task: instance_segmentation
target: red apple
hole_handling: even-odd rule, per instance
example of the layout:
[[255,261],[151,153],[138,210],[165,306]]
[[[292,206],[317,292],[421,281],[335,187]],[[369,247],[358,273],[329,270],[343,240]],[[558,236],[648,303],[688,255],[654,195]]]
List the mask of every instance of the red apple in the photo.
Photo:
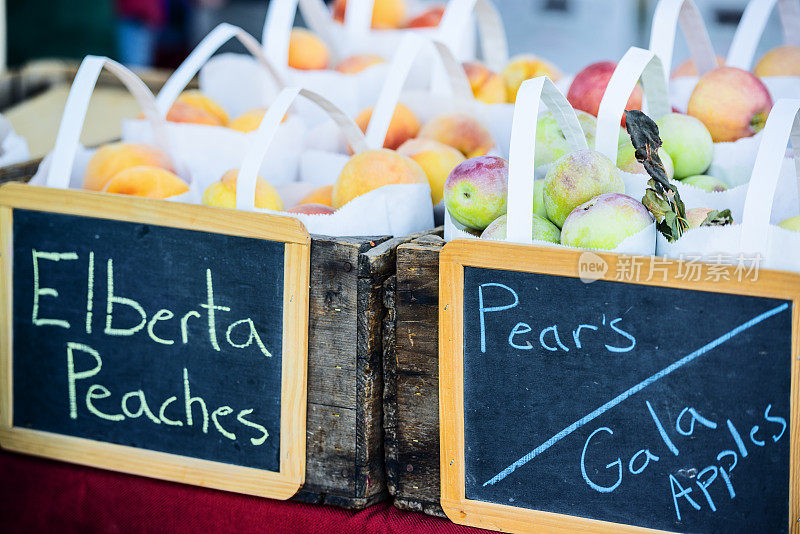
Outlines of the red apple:
[[714,142],[729,142],[754,135],[763,128],[772,106],[772,99],[765,85],[753,74],[744,70],[732,67],[721,67],[705,74],[698,82],[690,97],[687,108],[687,114],[695,117],[701,121],[709,131]]
[[316,214],[330,214],[334,213],[334,209],[332,207],[320,204],[312,203],[308,203],[306,204],[301,204],[293,207],[287,210],[288,213],[303,214],[307,214],[311,215]]
[[[568,91],[567,98],[571,105],[577,110],[581,110],[591,114],[597,116],[601,100],[611,77],[616,67],[615,62],[605,61],[592,64],[586,67],[576,75]],[[641,110],[642,100],[642,89],[637,85],[628,100],[625,110]],[[625,126],[624,114],[620,125]]]

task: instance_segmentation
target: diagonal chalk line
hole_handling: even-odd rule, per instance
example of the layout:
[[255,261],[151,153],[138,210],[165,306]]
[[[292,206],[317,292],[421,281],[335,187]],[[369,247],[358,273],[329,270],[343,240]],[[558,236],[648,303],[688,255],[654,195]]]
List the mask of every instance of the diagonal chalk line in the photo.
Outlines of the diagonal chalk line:
[[502,480],[519,468],[523,466],[562,439],[643,389],[697,358],[724,343],[744,331],[789,308],[788,302],[773,309],[759,315],[737,327],[677,361],[634,386],[579,420],[573,423],[548,440],[519,459],[483,484],[482,486],[493,485]]

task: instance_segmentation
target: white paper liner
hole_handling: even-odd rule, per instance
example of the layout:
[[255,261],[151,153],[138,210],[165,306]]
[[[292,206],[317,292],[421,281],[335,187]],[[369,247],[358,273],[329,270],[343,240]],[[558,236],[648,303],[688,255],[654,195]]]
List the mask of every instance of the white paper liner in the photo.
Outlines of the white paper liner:
[[12,131],[11,131],[3,141],[0,147],[0,166],[5,166],[26,161],[30,159],[29,149],[25,138]]

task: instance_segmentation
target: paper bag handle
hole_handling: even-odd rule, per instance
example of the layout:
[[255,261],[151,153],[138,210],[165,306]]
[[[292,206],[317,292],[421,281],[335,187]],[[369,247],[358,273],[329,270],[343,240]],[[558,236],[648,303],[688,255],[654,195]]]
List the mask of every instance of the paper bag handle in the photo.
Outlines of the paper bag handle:
[[164,117],[175,101],[188,84],[201,68],[221,46],[234,37],[242,43],[245,47],[273,78],[279,87],[284,87],[283,79],[263,53],[260,45],[256,39],[239,27],[226,23],[221,23],[210,32],[189,55],[170,77],[159,92],[156,98],[158,108]]
[[159,113],[153,94],[143,81],[134,73],[119,63],[106,57],[89,55],[83,60],[76,74],[68,95],[55,143],[45,185],[49,187],[64,189],[68,187],[81,132],[84,124],[91,97],[101,72],[104,67],[118,78],[135,98],[152,128],[156,145],[170,157],[172,156],[163,116]]
[[667,83],[672,67],[672,59],[678,23],[680,24],[694,63],[700,76],[711,70],[717,68],[717,61],[707,28],[697,7],[693,0],[660,0],[656,7],[652,22],[649,49],[658,55],[664,67]]
[[283,118],[298,96],[302,96],[321,107],[339,127],[346,141],[356,154],[369,148],[360,129],[351,118],[332,103],[317,93],[298,87],[288,87],[283,89],[269,107],[261,121],[259,127],[250,139],[250,145],[244,157],[237,180],[236,193],[236,208],[242,210],[252,210],[255,205],[255,197],[257,177],[257,173],[278,130]]
[[773,106],[763,131],[745,200],[741,224],[740,248],[742,253],[759,253],[765,257],[768,244],[767,237],[773,203],[788,140],[792,143],[796,174],[800,187],[800,99],[780,99]]
[[452,50],[458,50],[467,32],[472,31],[471,20],[474,11],[479,31],[481,49],[483,62],[493,71],[500,72],[505,66],[509,58],[507,37],[501,16],[495,5],[489,0],[450,0],[447,5],[437,31],[435,39],[445,44]]
[[585,150],[589,148],[575,112],[565,97],[547,76],[541,76],[524,81],[519,90],[514,110],[509,150],[508,198],[507,211],[507,241],[526,243],[532,243],[531,226],[532,228],[536,133],[539,116],[540,102],[544,102],[565,135],[570,151]]
[[654,52],[632,46],[621,59],[611,77],[600,104],[598,113],[595,146],[595,150],[602,153],[615,163],[617,158],[620,122],[627,102],[637,83],[641,79],[646,100],[646,107],[648,115],[655,120],[671,111],[663,66],[660,59]]
[[726,65],[750,71],[756,50],[770,16],[776,4],[778,5],[785,44],[800,46],[800,0],[750,0],[745,9],[734,36],[726,61]]
[[[392,60],[385,80],[373,111],[366,133],[366,138],[368,145],[374,148],[382,147],[387,134],[390,122],[411,68],[426,44],[430,44],[430,41],[416,34],[410,33],[404,36]],[[473,101],[473,95],[465,73],[461,65],[446,45],[433,41],[433,46],[443,63],[446,71],[446,81],[450,84],[445,88],[450,90],[457,105],[462,105]]]

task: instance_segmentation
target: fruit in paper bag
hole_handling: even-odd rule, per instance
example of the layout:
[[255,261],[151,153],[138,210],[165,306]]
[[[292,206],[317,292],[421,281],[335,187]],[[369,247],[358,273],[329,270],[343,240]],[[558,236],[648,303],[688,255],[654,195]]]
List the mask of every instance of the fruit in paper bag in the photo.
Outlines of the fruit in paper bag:
[[591,150],[583,150],[570,153],[556,160],[545,175],[543,196],[547,217],[558,226],[562,227],[570,213],[578,206],[601,194],[608,193],[624,193],[625,188],[621,173],[610,159],[598,152]]
[[[396,106],[389,125],[383,147],[390,149],[395,150],[406,141],[417,136],[420,130],[420,122],[414,113],[408,108],[399,102]],[[363,132],[366,132],[368,126],[372,116],[373,108],[369,107],[358,114],[355,119],[356,123]]]
[[686,219],[688,226],[690,229],[699,227],[704,222],[710,212],[715,211],[711,208],[699,207],[694,207],[686,210]]
[[[618,168],[624,172],[634,174],[647,174],[645,167],[635,158],[635,150],[632,144],[629,142],[620,146],[618,150],[617,160],[616,164]],[[673,179],[674,175],[674,167],[672,159],[663,147],[658,149],[659,157],[663,164],[666,174],[669,179]]]
[[118,173],[106,184],[104,191],[108,193],[122,194],[155,199],[164,199],[185,193],[189,190],[188,185],[172,172],[159,167],[147,166],[139,166],[126,169]]
[[[535,166],[548,165],[571,151],[563,132],[551,112],[545,112],[537,122],[535,153]],[[597,121],[595,117],[583,111],[577,111],[576,113],[589,147],[594,145]]]
[[472,116],[461,113],[454,113],[436,116],[423,126],[419,133],[418,137],[435,140],[459,150],[467,159],[485,155],[495,146],[494,140],[487,128]]
[[229,119],[227,114],[221,106],[215,101],[198,90],[188,90],[180,94],[168,112],[166,119],[171,122],[201,124],[215,126],[223,126],[227,125]]
[[428,179],[423,170],[415,161],[392,150],[383,149],[365,151],[351,157],[342,169],[333,189],[333,207],[337,209],[343,206],[353,199],[385,185],[398,184],[428,184]]
[[504,78],[500,75],[492,71],[480,62],[467,62],[462,65],[469,81],[472,92],[475,99],[490,104],[507,102],[507,92]]
[[415,28],[429,28],[439,26],[445,10],[445,6],[441,5],[430,7],[418,15],[410,19],[405,25],[405,27],[410,29]]
[[343,60],[336,66],[335,70],[345,74],[356,74],[374,65],[378,64],[385,63],[385,59],[379,55],[371,54],[357,54],[349,57]]
[[410,139],[398,148],[397,152],[412,159],[420,165],[427,175],[431,189],[432,202],[435,206],[442,200],[444,183],[453,169],[465,160],[464,156],[457,150],[449,146],[430,139]]
[[[567,100],[575,109],[584,111],[596,117],[599,109],[600,104],[611,77],[616,67],[616,63],[609,61],[605,61],[592,64],[586,67],[575,76],[567,94]],[[641,109],[642,101],[642,90],[637,84],[628,100],[624,110]],[[625,126],[625,119],[623,114],[620,125]]]
[[[239,171],[234,169],[226,172],[219,181],[213,183],[203,192],[202,203],[208,206],[232,209],[236,209],[236,187]],[[255,207],[265,209],[279,211],[283,210],[283,203],[277,191],[271,184],[261,177],[257,177],[255,201]]]
[[[695,65],[693,59],[689,58],[673,70],[670,78],[691,77],[699,76]],[[725,63],[725,58],[717,55],[717,65],[722,67]]]
[[[388,29],[399,28],[402,24],[406,15],[406,8],[404,0],[375,0],[373,4],[371,27],[375,29]],[[334,20],[340,22],[344,22],[347,0],[336,0],[333,5],[332,9]]]
[[549,62],[531,54],[522,54],[513,57],[506,66],[501,73],[505,81],[507,93],[507,100],[511,103],[515,103],[518,91],[523,82],[529,79],[545,75],[549,77],[552,81],[558,81],[562,76],[560,70]]
[[753,69],[753,73],[759,77],[786,76],[800,77],[800,46],[785,45],[774,48],[766,53],[759,61]]
[[685,178],[681,180],[682,183],[691,185],[707,192],[719,192],[727,190],[728,187],[726,183],[719,179],[708,175],[693,175]]
[[299,204],[320,204],[328,206],[332,206],[332,198],[333,184],[329,185],[323,186],[313,191],[303,198]]
[[800,232],[800,216],[794,216],[781,221],[778,225],[779,227],[796,232]]
[[[560,230],[554,224],[544,217],[534,214],[532,218],[532,239],[538,241],[543,241],[553,243],[560,243]],[[502,215],[490,224],[483,232],[480,237],[484,239],[497,240],[502,241],[506,239],[507,233],[507,215]]]
[[454,219],[466,227],[475,230],[482,231],[492,222],[506,212],[508,189],[508,162],[502,158],[491,156],[482,156],[466,160],[453,169],[446,181],[444,189],[444,199],[447,210]]
[[650,212],[638,201],[624,194],[608,193],[597,196],[575,208],[566,220],[562,228],[561,241],[563,245],[580,248],[611,250],[617,247],[627,238],[643,230],[653,222]]
[[322,204],[308,203],[300,204],[286,210],[288,213],[305,214],[314,215],[319,214],[323,214],[328,215],[334,213],[333,208]]
[[159,167],[168,170],[173,170],[169,161],[163,153],[154,147],[148,145],[135,143],[116,142],[104,145],[97,149],[87,165],[84,177],[83,188],[88,190],[101,191],[114,176],[125,169],[142,166]]
[[763,129],[772,105],[772,100],[766,86],[754,75],[746,71],[732,67],[721,67],[707,73],[699,80],[690,97],[687,108],[687,113],[701,121],[709,131],[714,142],[730,142],[753,135]]
[[326,44],[312,32],[301,28],[294,28],[291,30],[288,55],[288,65],[293,68],[303,70],[319,70],[328,69],[330,60],[330,52]]
[[247,111],[230,122],[228,126],[231,129],[244,133],[252,132],[258,129],[266,112],[266,108],[258,108]]
[[674,169],[674,176],[679,179],[705,172],[711,164],[714,150],[712,136],[702,122],[691,116],[675,113],[670,113],[660,118],[656,121],[663,148],[671,158]]
[[534,181],[534,190],[533,209],[533,213],[547,219],[547,214],[546,209],[544,203],[544,188],[545,182],[542,178]]

